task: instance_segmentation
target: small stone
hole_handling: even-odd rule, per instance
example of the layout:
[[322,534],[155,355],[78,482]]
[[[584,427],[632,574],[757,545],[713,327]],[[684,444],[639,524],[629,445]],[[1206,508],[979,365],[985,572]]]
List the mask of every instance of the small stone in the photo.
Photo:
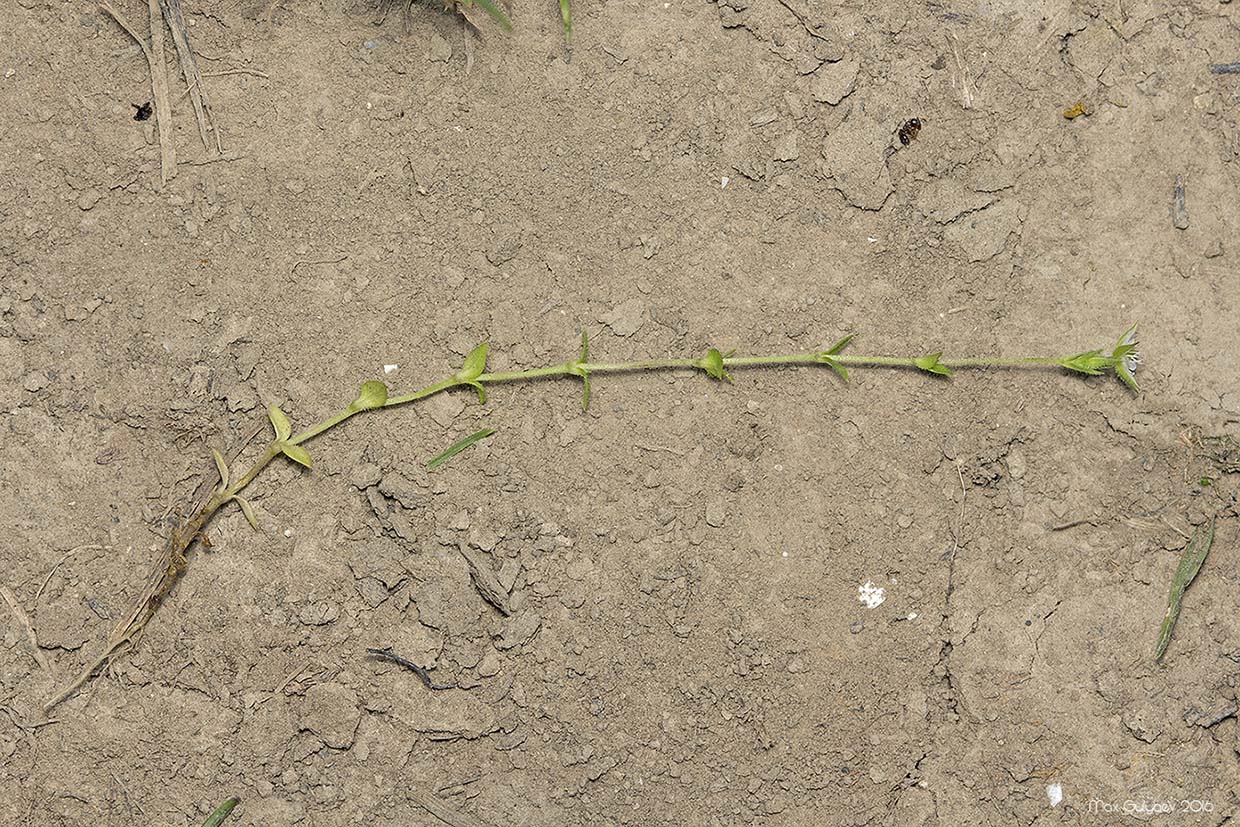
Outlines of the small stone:
[[27,373],[23,381],[23,388],[27,391],[33,393],[43,389],[50,384],[50,380],[46,372],[38,371],[32,371]]
[[452,55],[452,49],[448,41],[436,33],[431,36],[428,58],[432,62],[445,62],[449,61]]
[[712,527],[718,528],[723,526],[726,520],[726,511],[722,502],[715,500],[707,504],[705,511],[705,519],[707,524]]
[[796,133],[786,133],[775,140],[775,161],[794,161],[802,156],[796,145]]
[[378,484],[382,476],[379,466],[373,463],[363,463],[354,468],[350,476],[350,483],[356,488],[360,490],[365,489]]
[[98,190],[93,188],[84,192],[77,200],[77,206],[83,211],[88,211],[94,207],[102,198],[102,193]]
[[522,246],[520,235],[511,235],[499,240],[486,254],[488,262],[497,267],[514,259]]
[[501,638],[496,643],[497,648],[505,650],[511,649],[524,643],[534,637],[541,625],[541,616],[533,612],[524,612],[508,618],[504,621]]
[[851,624],[849,628],[851,634],[858,634],[862,632],[864,628],[864,622],[858,621]]
[[306,692],[300,714],[301,729],[313,732],[328,746],[337,749],[346,749],[353,744],[361,715],[356,694],[339,683],[321,683],[310,687]]
[[645,305],[640,299],[632,298],[617,306],[613,310],[599,318],[600,322],[608,326],[616,335],[624,337],[632,335],[641,329],[645,321],[646,313]]
[[492,648],[488,648],[482,657],[477,667],[478,676],[486,678],[495,676],[500,670],[501,665],[498,653]]
[[339,615],[339,611],[335,605],[326,601],[318,601],[303,606],[298,614],[298,618],[302,624],[317,626],[329,624],[335,621]]
[[1013,450],[1008,454],[1007,463],[1009,473],[1012,478],[1019,480],[1025,475],[1027,467],[1023,453],[1017,450]]
[[834,63],[830,63],[819,70],[811,86],[811,95],[815,101],[835,106],[854,91],[860,63],[856,56]]

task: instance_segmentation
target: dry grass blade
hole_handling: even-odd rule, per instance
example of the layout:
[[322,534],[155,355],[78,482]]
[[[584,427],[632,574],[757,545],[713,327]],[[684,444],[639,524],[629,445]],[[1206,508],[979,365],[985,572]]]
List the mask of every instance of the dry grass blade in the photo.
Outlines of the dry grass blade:
[[1184,592],[1197,576],[1212,546],[1215,530],[1215,520],[1212,518],[1208,527],[1204,533],[1200,529],[1196,530],[1185,549],[1173,578],[1166,614],[1160,628],[1155,654],[1156,661],[1162,658],[1168,646],[1181,609]]
[[151,13],[151,38],[149,42],[140,36],[124,17],[105,0],[99,4],[100,10],[109,15],[138,45],[147,61],[151,79],[152,92],[161,153],[161,179],[165,183],[176,175],[176,159],[172,128],[172,116],[167,79],[164,68],[162,17],[158,5],[158,0],[149,0],[149,9]]
[[440,821],[452,827],[488,827],[488,823],[473,817],[468,817],[444,805],[438,798],[428,795],[422,795],[412,791],[407,794],[412,800]]
[[458,544],[458,549],[470,568],[472,581],[482,596],[505,616],[511,615],[509,591],[505,589],[489,563],[471,550],[463,541]]
[[8,605],[14,616],[25,631],[32,650],[32,656],[43,669],[50,669],[50,664],[45,653],[40,649],[35,631],[28,616],[19,602],[15,593],[7,586],[0,586],[0,594]]
[[[202,77],[197,66],[195,57],[189,43],[180,0],[159,0],[163,15],[171,32],[193,107],[202,142],[205,147],[209,146],[208,133],[213,118],[207,98],[202,86]],[[217,152],[222,153],[219,132],[215,129],[216,135]]]

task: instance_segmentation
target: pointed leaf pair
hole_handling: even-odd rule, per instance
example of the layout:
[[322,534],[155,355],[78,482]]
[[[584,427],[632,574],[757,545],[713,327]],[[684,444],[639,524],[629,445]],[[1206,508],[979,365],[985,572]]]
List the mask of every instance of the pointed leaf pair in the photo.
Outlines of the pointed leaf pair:
[[[275,433],[275,442],[280,451],[291,459],[308,468],[312,467],[311,457],[305,449],[289,441],[292,434],[291,424],[285,413],[273,403],[268,410],[269,418]],[[386,388],[384,388],[384,397],[386,397]]]
[[947,366],[941,363],[942,351],[914,359],[915,366],[921,370],[938,375],[951,376],[952,372]]
[[568,368],[571,373],[582,378],[583,382],[583,396],[582,405],[583,411],[588,410],[591,391],[589,372],[587,367],[589,354],[587,333],[584,328],[581,333],[581,350],[579,359],[568,364]]
[[826,351],[819,352],[816,356],[816,360],[820,363],[826,364],[838,373],[845,382],[849,381],[849,374],[846,368],[835,358],[854,337],[856,334],[849,334],[838,341]]
[[1115,360],[1111,357],[1101,355],[1101,350],[1090,350],[1062,358],[1059,363],[1064,368],[1088,375],[1099,375],[1115,366]]

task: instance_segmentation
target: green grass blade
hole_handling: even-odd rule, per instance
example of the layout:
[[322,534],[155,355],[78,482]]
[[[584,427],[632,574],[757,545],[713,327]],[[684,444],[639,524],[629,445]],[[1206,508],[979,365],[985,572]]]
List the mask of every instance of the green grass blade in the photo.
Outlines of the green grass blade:
[[1197,576],[1212,546],[1215,530],[1215,522],[1212,518],[1208,528],[1203,535],[1200,529],[1195,531],[1184,551],[1172,581],[1166,614],[1160,628],[1155,654],[1155,660],[1161,660],[1168,646],[1181,609],[1184,592]]
[[572,28],[570,0],[559,0],[565,43],[567,44],[571,42]]
[[493,428],[485,428],[472,434],[457,442],[427,463],[427,470],[433,470],[442,465],[454,456],[475,443],[491,435],[495,432]]
[[219,827],[232,811],[240,802],[240,798],[232,797],[227,800],[211,813],[203,823],[203,827]]
[[497,22],[508,32],[512,31],[512,25],[507,15],[496,3],[491,0],[475,0],[476,4],[480,7]]

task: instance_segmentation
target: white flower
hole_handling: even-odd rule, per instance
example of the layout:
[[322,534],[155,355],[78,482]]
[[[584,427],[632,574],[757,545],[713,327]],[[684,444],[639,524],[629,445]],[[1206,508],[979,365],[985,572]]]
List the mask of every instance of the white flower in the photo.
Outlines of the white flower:
[[885,590],[881,587],[874,585],[871,581],[867,581],[858,587],[858,598],[862,604],[871,609],[876,608],[884,602],[885,598]]

